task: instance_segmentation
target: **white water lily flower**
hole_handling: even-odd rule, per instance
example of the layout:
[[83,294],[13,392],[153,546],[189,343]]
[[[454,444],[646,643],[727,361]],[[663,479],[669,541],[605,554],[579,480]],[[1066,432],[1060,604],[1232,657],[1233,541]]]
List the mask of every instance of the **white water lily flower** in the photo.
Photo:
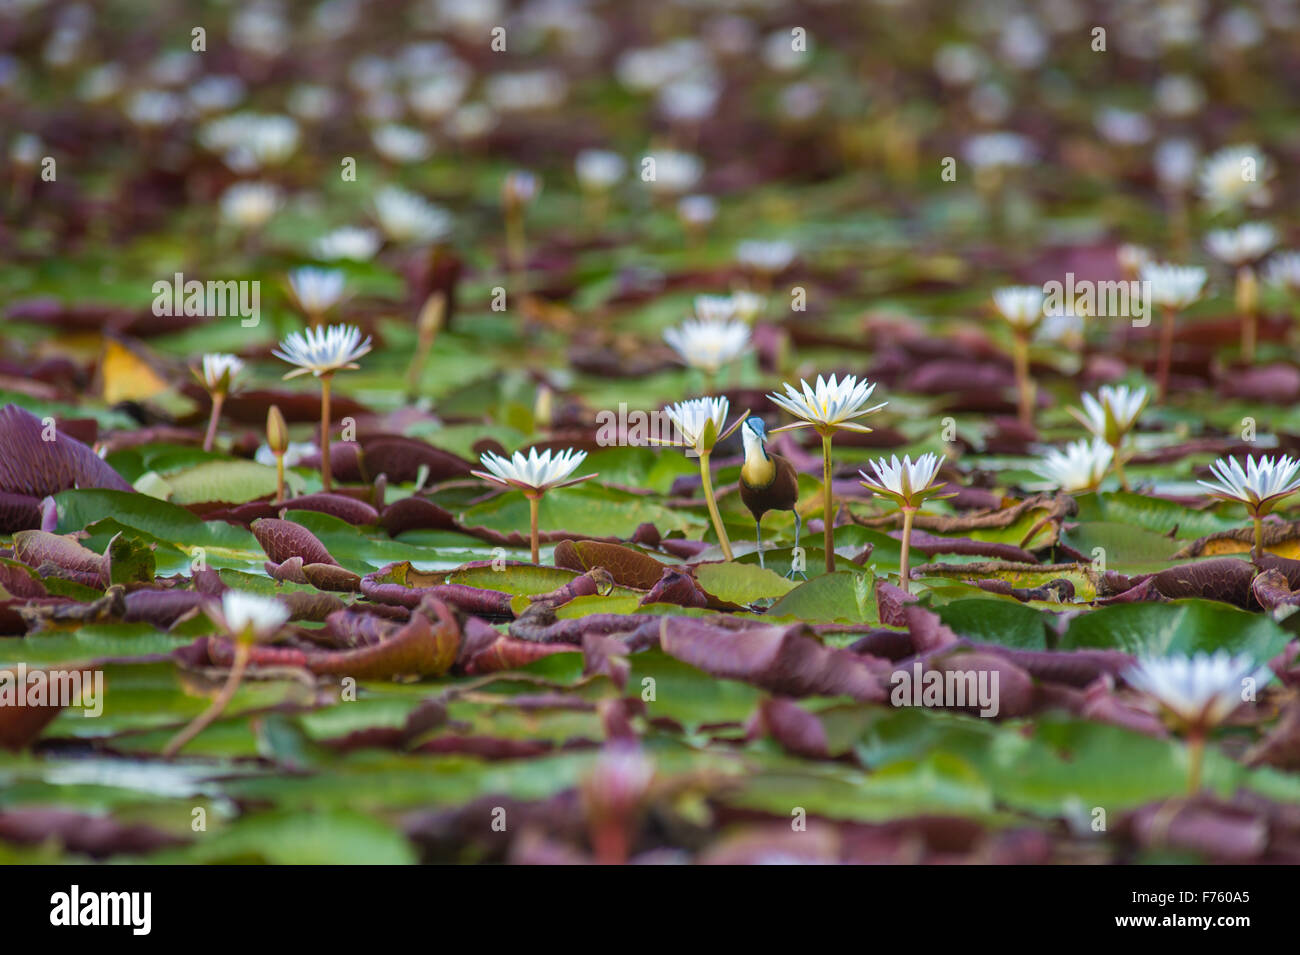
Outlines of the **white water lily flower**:
[[1148,263],[1141,268],[1140,276],[1142,281],[1149,283],[1150,296],[1153,303],[1163,307],[1182,309],[1196,301],[1202,293],[1207,277],[1206,269],[1194,266],[1180,266],[1168,263]]
[[1007,18],[1000,24],[998,50],[1000,58],[1017,70],[1026,71],[1032,70],[1041,64],[1048,56],[1052,42],[1044,28],[1035,17],[1025,14],[1016,14]]
[[10,146],[9,153],[10,158],[15,165],[26,167],[38,165],[45,151],[45,147],[39,137],[33,134],[24,132],[15,137]]
[[484,97],[492,108],[502,113],[532,113],[555,109],[563,105],[568,93],[568,82],[563,73],[555,69],[537,69],[493,74],[485,80]]
[[271,637],[289,620],[290,612],[287,606],[277,599],[232,589],[222,593],[221,622],[230,634],[237,637],[247,635],[259,640]]
[[444,118],[461,103],[469,85],[470,76],[466,68],[462,67],[437,74],[422,81],[412,87],[408,93],[408,99],[415,114],[425,121],[436,121]]
[[703,228],[709,225],[717,218],[717,205],[715,200],[710,196],[702,194],[693,194],[681,198],[678,202],[676,208],[678,217],[685,225],[697,228]]
[[611,188],[621,180],[625,174],[626,162],[620,154],[608,150],[588,149],[580,152],[575,159],[575,173],[580,184],[584,189],[600,192]]
[[281,194],[277,187],[268,183],[244,182],[233,185],[224,192],[219,203],[222,219],[242,229],[256,229],[265,224],[279,208],[281,203]]
[[706,230],[718,216],[718,205],[712,196],[701,195],[698,191],[697,194],[681,197],[677,202],[677,216],[683,225],[693,230]]
[[966,140],[963,146],[963,156],[977,169],[1002,168],[1022,166],[1032,161],[1035,155],[1035,149],[1030,140],[1020,134],[1003,131],[975,134]]
[[1055,487],[1068,493],[1084,492],[1094,490],[1100,485],[1113,459],[1114,449],[1101,438],[1077,440],[1067,445],[1064,450],[1048,449],[1032,470]]
[[[677,446],[688,447],[699,453],[711,451],[713,446],[725,436],[726,421],[729,411],[729,400],[725,397],[702,397],[668,406],[663,410],[680,435],[680,439],[672,443]],[[712,437],[707,432],[707,427],[710,420],[713,425]]]
[[186,102],[178,95],[168,91],[149,89],[142,89],[131,95],[124,107],[124,111],[130,123],[143,128],[160,128],[169,126],[182,118],[186,110]]
[[1206,90],[1193,76],[1181,73],[1172,73],[1161,77],[1154,88],[1154,100],[1159,110],[1169,116],[1178,117],[1188,117],[1197,113],[1202,107],[1206,98]]
[[293,332],[282,341],[278,350],[273,350],[273,355],[299,367],[283,376],[285,380],[307,373],[320,377],[345,369],[355,369],[359,367],[355,362],[371,350],[371,338],[367,336],[363,343],[359,327],[339,324],[323,328],[309,328],[303,332]]
[[763,63],[770,69],[779,73],[790,73],[806,68],[813,40],[811,36],[807,38],[808,48],[798,47],[791,43],[789,30],[778,29],[770,33],[763,42],[761,52]]
[[225,395],[231,391],[236,378],[244,368],[244,362],[235,355],[221,353],[210,353],[203,356],[201,378],[209,393]]
[[288,111],[305,123],[318,123],[328,118],[337,110],[340,100],[338,93],[330,87],[317,84],[302,83],[293,87],[288,94],[286,104]]
[[655,47],[630,48],[622,53],[615,64],[615,74],[622,85],[636,92],[649,92],[657,89],[674,79],[687,74],[710,60],[710,52],[701,40],[691,37],[683,37]]
[[1126,682],[1154,699],[1180,721],[1189,727],[1206,728],[1224,722],[1244,701],[1245,680],[1253,680],[1255,690],[1273,678],[1268,666],[1261,666],[1249,655],[1233,655],[1224,649],[1212,654],[1198,653],[1193,656],[1140,657],[1137,664],[1123,673]]
[[503,181],[502,194],[506,205],[526,205],[532,203],[540,193],[541,187],[541,181],[535,173],[527,170],[513,170],[507,174]]
[[1127,385],[1114,386],[1104,385],[1099,388],[1096,398],[1086,392],[1082,397],[1083,411],[1071,408],[1070,412],[1090,433],[1117,448],[1124,437],[1135,425],[1148,400],[1148,394],[1145,388],[1130,389]]
[[[1085,317],[1076,310],[1074,314],[1070,314],[1064,310],[1051,312],[1046,315],[1039,331],[1039,337],[1047,342],[1058,343],[1078,343],[1085,330]],[[1078,346],[1066,344],[1072,348]]]
[[1153,260],[1150,250],[1143,246],[1126,242],[1117,248],[1116,256],[1118,264],[1123,271],[1130,274],[1138,273],[1150,264]]
[[654,177],[649,184],[653,192],[674,196],[678,196],[690,191],[702,177],[704,166],[703,160],[692,154],[666,150],[652,153]]
[[474,475],[494,483],[530,492],[542,493],[552,488],[568,486],[593,478],[595,474],[569,479],[569,475],[585,460],[586,452],[569,449],[553,454],[548,448],[539,455],[535,447],[530,449],[527,456],[517,450],[509,459],[489,451],[482,454],[480,460],[487,471],[472,471]]
[[319,315],[336,305],[343,297],[345,282],[344,273],[338,270],[309,267],[301,267],[289,273],[288,279],[293,296],[301,308],[310,315]]
[[396,242],[433,242],[446,236],[451,228],[451,215],[442,208],[429,202],[419,195],[397,187],[386,187],[378,191],[374,199],[374,208],[379,225],[388,238]]
[[712,321],[688,319],[680,325],[666,330],[663,334],[664,339],[676,352],[686,365],[715,374],[725,365],[747,350],[750,339],[750,330],[747,324],[739,320],[727,321]]
[[233,108],[247,95],[246,85],[238,76],[222,74],[202,76],[191,84],[187,92],[191,104],[199,113],[210,114]]
[[297,149],[300,141],[300,128],[296,120],[289,116],[274,114],[270,115],[251,112],[239,112],[215,118],[203,125],[198,134],[199,141],[208,150],[225,155],[227,164],[236,170],[247,171],[280,164],[288,160]]
[[[319,454],[321,449],[313,442],[294,442],[290,441],[286,449],[284,455],[285,468],[293,468],[298,466],[303,462]],[[277,456],[267,443],[262,443],[258,448],[253,458],[257,463],[272,467],[277,465]]]
[[1113,107],[1104,107],[1099,109],[1094,117],[1094,125],[1098,132],[1107,142],[1120,146],[1143,145],[1152,138],[1152,126],[1150,120],[1140,112]]
[[481,138],[491,131],[498,124],[498,117],[487,104],[476,102],[461,105],[445,122],[443,129],[454,139],[461,142],[468,142]]
[[745,290],[736,290],[731,296],[731,301],[737,317],[747,322],[751,322],[764,312],[766,305],[766,299],[763,295]]
[[1294,293],[1300,290],[1300,252],[1294,251],[1285,251],[1277,254],[1270,259],[1265,270],[1266,281],[1273,285],[1283,287]]
[[987,62],[983,52],[973,45],[962,43],[948,43],[938,49],[932,59],[932,68],[941,81],[946,85],[956,87],[966,86],[974,82],[987,67]]
[[758,272],[774,275],[783,271],[793,262],[797,252],[796,246],[791,242],[783,240],[747,240],[739,243],[736,248],[735,257],[738,264]]
[[372,259],[381,245],[381,237],[375,230],[348,226],[336,229],[318,238],[314,245],[314,253],[317,258],[330,261],[345,260],[362,262]]
[[125,72],[121,65],[116,63],[108,63],[95,66],[84,73],[78,86],[78,97],[85,102],[98,104],[103,103],[117,95],[123,89]]
[[1214,230],[1206,236],[1206,246],[1212,255],[1229,265],[1240,266],[1250,263],[1260,258],[1272,249],[1276,241],[1276,234],[1273,228],[1265,223],[1253,222],[1244,224],[1235,229]]
[[736,301],[732,296],[714,295],[699,295],[694,298],[694,308],[696,316],[703,321],[724,322],[736,318]]
[[710,75],[699,78],[686,78],[669,83],[660,89],[656,96],[656,106],[659,112],[670,121],[681,123],[700,123],[710,118],[715,111],[721,90],[719,82]]
[[275,58],[286,49],[292,37],[291,28],[279,4],[257,2],[243,5],[232,15],[229,25],[229,40],[236,48],[267,59]]
[[869,462],[876,476],[872,478],[864,471],[859,471],[863,478],[862,485],[873,491],[895,500],[901,507],[918,508],[924,500],[937,494],[945,485],[935,485],[934,481],[946,456],[937,456],[931,452],[918,456],[914,463],[907,455],[901,460],[895,455],[889,460],[882,458]]
[[993,294],[993,302],[998,314],[1014,328],[1020,331],[1032,331],[1043,318],[1044,300],[1045,296],[1041,286],[1011,286],[996,289]]
[[411,163],[427,160],[433,151],[433,144],[430,138],[422,131],[409,126],[393,123],[387,123],[372,130],[371,139],[376,151],[386,160],[396,163]]
[[769,394],[770,399],[801,421],[774,429],[773,433],[811,426],[822,432],[840,429],[869,433],[872,429],[851,420],[884,408],[887,402],[865,407],[876,385],[849,374],[839,381],[833,374],[828,381],[819,375],[814,386],[801,379],[802,392],[787,383],[783,383],[787,395]]
[[1153,165],[1156,176],[1164,191],[1181,192],[1189,187],[1195,175],[1199,153],[1195,144],[1185,138],[1170,138],[1160,142],[1154,152]]
[[1247,457],[1245,470],[1236,458],[1221,458],[1209,465],[1217,481],[1197,480],[1216,498],[1244,503],[1254,516],[1261,517],[1269,513],[1280,500],[1300,489],[1300,478],[1296,477],[1300,469],[1300,462],[1285,455],[1275,460],[1268,456],[1261,456],[1258,460],[1251,456]]
[[1236,145],[1223,148],[1204,160],[1199,175],[1200,194],[1215,207],[1228,207],[1248,204],[1256,206],[1266,204],[1269,197],[1268,181],[1273,175],[1272,162],[1253,145]]

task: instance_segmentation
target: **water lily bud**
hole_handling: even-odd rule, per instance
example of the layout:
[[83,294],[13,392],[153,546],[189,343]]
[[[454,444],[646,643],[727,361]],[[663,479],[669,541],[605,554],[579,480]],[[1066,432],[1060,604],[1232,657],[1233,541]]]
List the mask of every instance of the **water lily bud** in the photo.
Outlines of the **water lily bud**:
[[590,837],[598,859],[602,864],[624,863],[631,850],[637,818],[644,810],[654,779],[654,764],[637,745],[619,742],[608,745],[579,787],[581,801],[587,817]]
[[277,455],[282,455],[287,451],[289,444],[289,436],[287,424],[278,406],[272,405],[268,411],[267,422],[267,440],[269,448]]
[[503,200],[508,207],[516,208],[530,204],[536,197],[540,189],[540,181],[536,175],[526,170],[516,170],[507,174],[503,183]]
[[1238,311],[1244,314],[1252,312],[1256,309],[1258,300],[1258,281],[1254,269],[1246,267],[1238,270],[1236,289],[1236,304]]
[[446,297],[443,292],[439,291],[433,293],[426,301],[422,307],[417,320],[418,331],[421,342],[430,341],[443,326],[445,317],[446,305]]
[[534,408],[534,420],[536,428],[549,428],[553,422],[554,402],[554,393],[549,386],[544,383],[539,386],[537,391]]

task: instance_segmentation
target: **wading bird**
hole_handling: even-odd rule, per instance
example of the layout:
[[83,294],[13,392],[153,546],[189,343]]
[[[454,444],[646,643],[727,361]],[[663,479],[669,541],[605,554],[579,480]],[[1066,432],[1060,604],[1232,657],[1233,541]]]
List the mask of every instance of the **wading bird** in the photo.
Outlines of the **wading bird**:
[[[795,508],[798,497],[797,473],[793,465],[783,457],[768,452],[766,448],[767,432],[763,420],[755,415],[745,420],[742,430],[745,457],[740,476],[740,497],[756,520],[756,536],[760,565],[765,567],[761,535],[761,518],[769,510],[794,510],[796,530],[794,547],[798,550],[801,519]],[[792,577],[795,571],[793,567],[787,575]]]

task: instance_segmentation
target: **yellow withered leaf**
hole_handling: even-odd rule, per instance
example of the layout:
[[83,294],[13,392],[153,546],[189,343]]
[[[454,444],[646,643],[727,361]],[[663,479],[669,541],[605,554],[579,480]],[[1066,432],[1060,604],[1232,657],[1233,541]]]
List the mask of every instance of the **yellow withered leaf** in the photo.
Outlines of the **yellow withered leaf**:
[[108,338],[105,342],[100,364],[100,381],[103,401],[110,405],[129,400],[147,400],[168,390],[170,386],[146,360],[125,344]]
[[[1209,556],[1220,556],[1249,553],[1254,546],[1254,532],[1252,527],[1243,527],[1206,536],[1191,542],[1175,553],[1174,559],[1185,559]],[[1268,553],[1284,558],[1300,559],[1300,522],[1275,523],[1269,522],[1264,525],[1264,550]]]

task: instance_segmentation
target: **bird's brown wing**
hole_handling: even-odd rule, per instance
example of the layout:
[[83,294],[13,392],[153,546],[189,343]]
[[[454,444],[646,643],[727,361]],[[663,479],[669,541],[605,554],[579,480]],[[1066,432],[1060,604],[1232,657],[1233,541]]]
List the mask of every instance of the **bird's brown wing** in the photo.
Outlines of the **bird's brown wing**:
[[793,510],[798,498],[797,471],[787,459],[774,454],[769,456],[775,467],[775,472],[772,482],[759,488],[746,485],[742,479],[739,489],[742,501],[754,516],[756,520],[761,520],[762,515],[769,510]]

